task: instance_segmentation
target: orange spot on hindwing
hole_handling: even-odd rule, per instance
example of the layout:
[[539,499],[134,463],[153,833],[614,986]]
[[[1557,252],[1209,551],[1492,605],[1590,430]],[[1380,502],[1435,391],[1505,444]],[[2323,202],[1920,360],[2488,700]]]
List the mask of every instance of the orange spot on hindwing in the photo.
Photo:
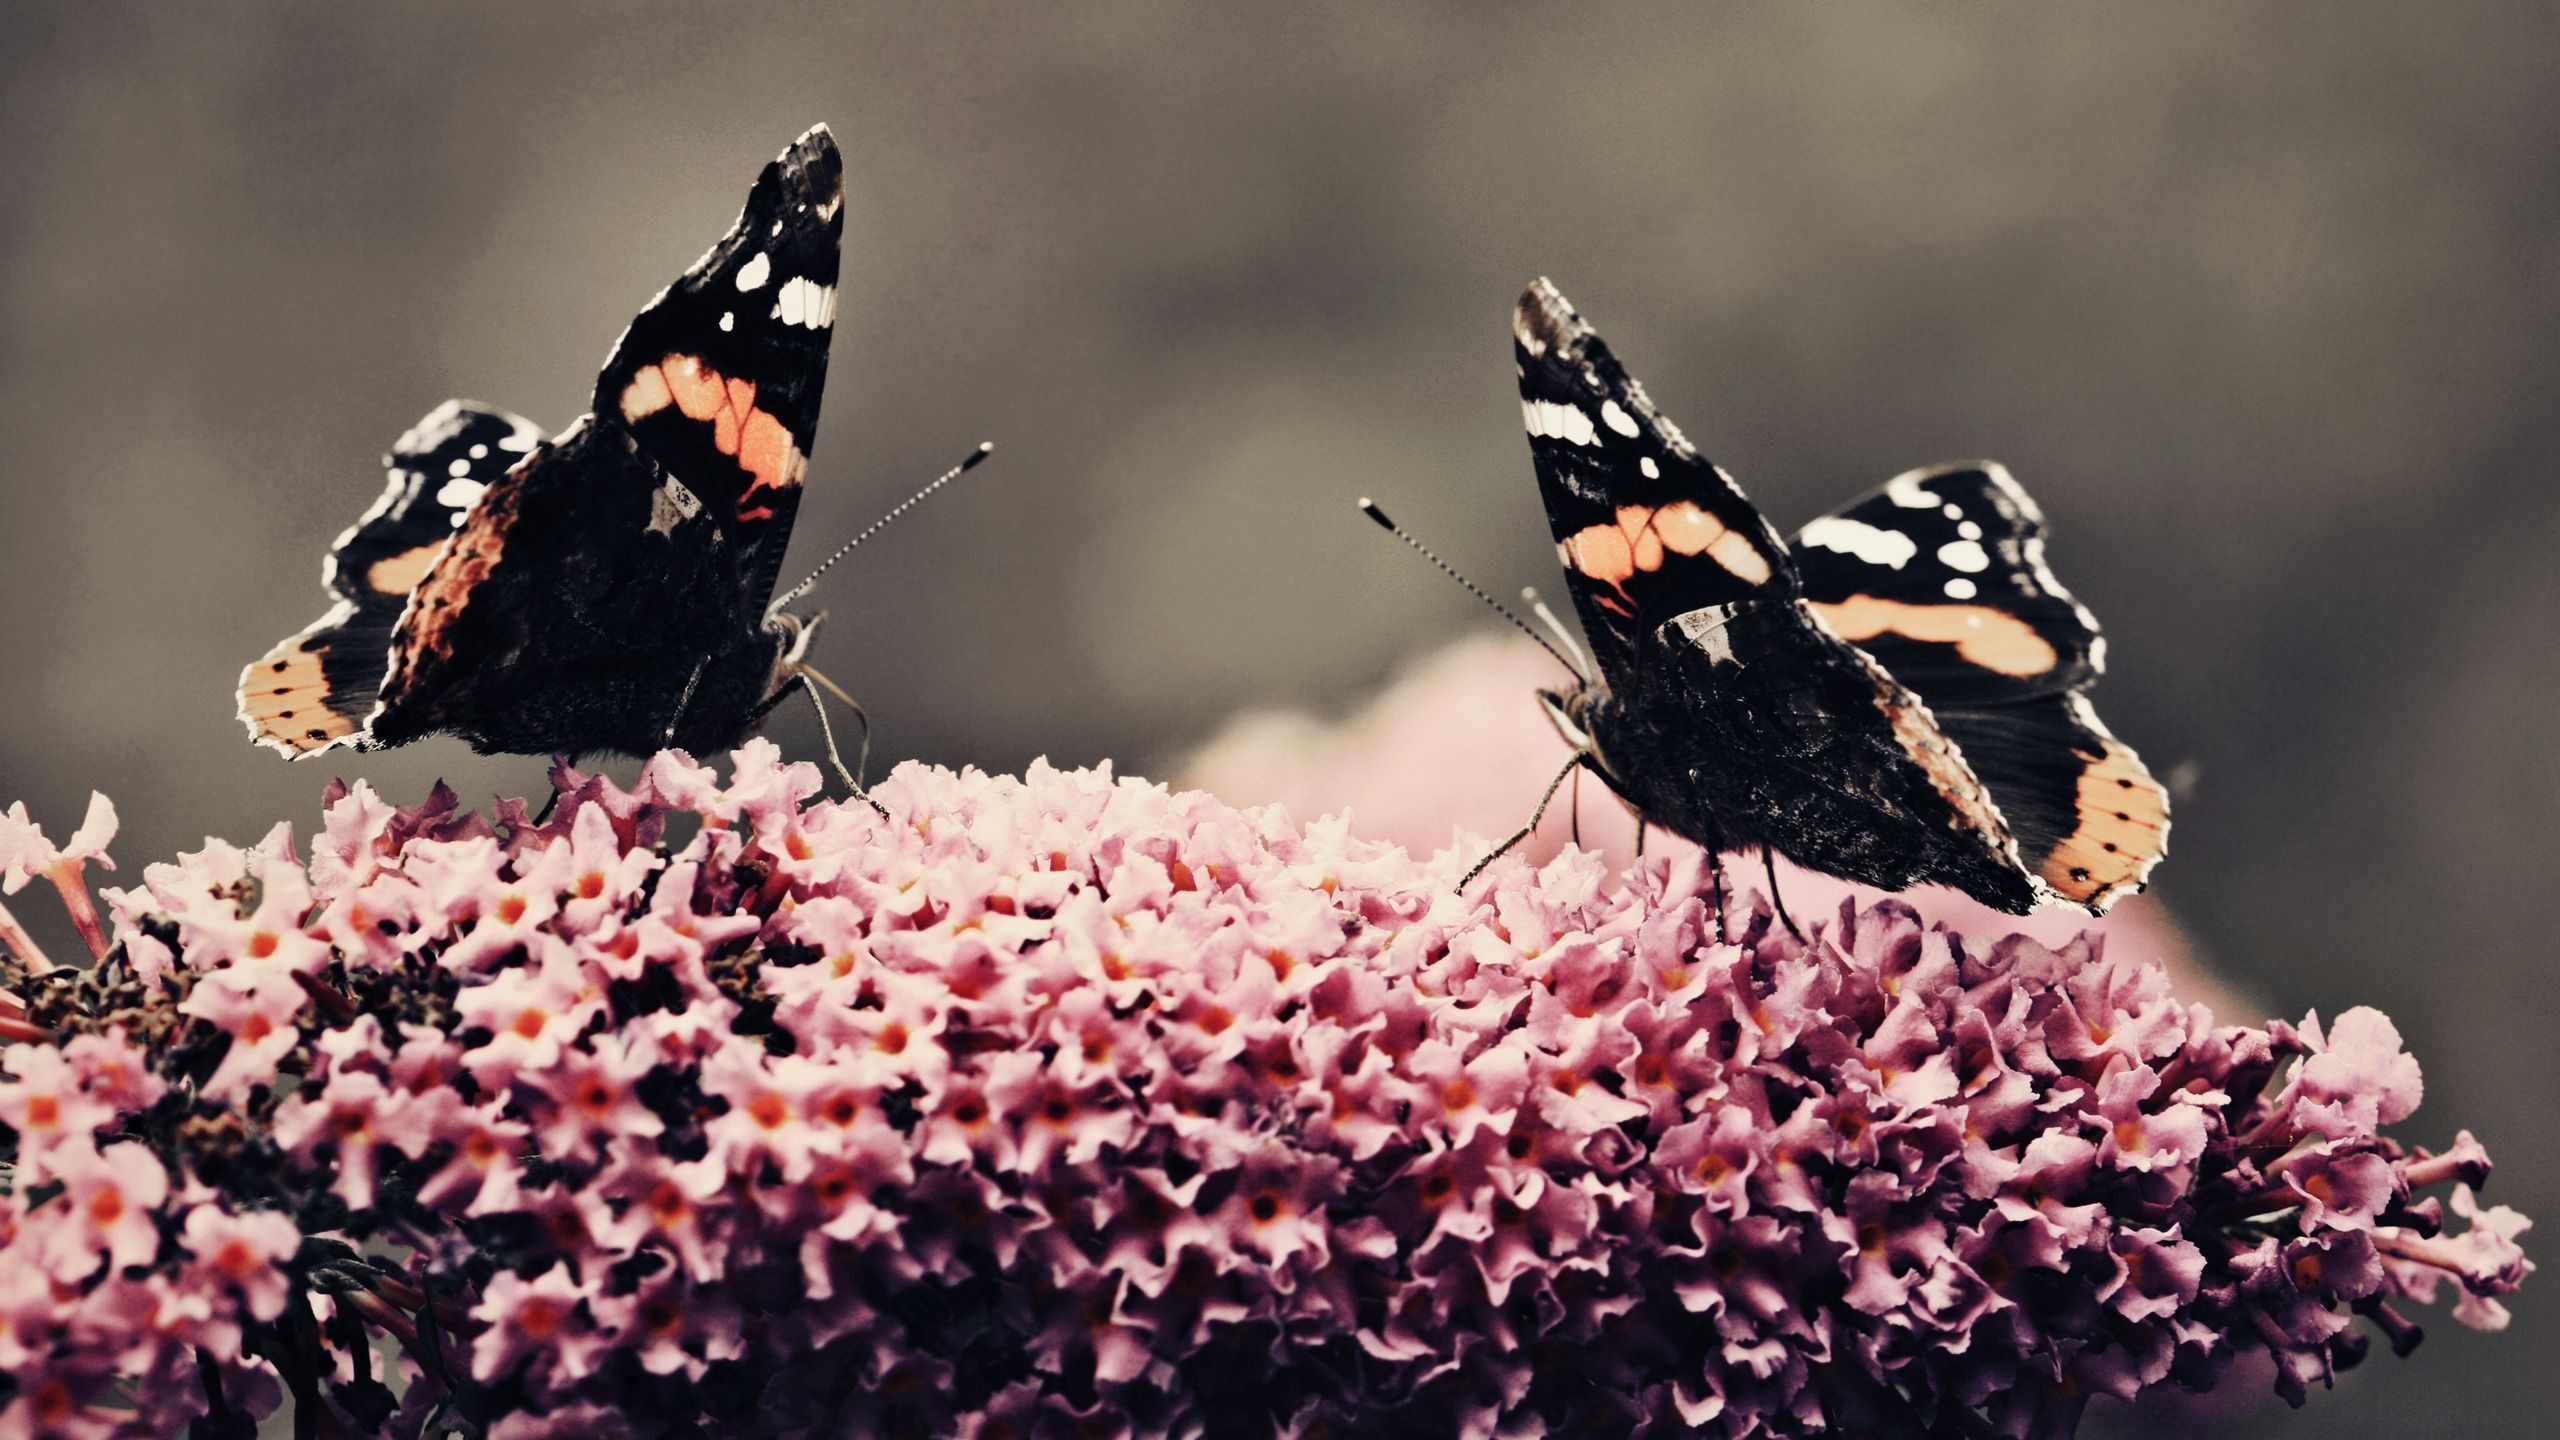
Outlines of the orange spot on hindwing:
[[2088,761],[2076,784],[2077,826],[2042,859],[2037,873],[2064,898],[2102,910],[2117,897],[2139,888],[2164,850],[2168,825],[2166,792],[2130,748],[2109,737],[2098,755]]
[[750,481],[738,497],[737,518],[742,521],[766,520],[774,514],[769,504],[751,503],[759,491],[777,492],[798,487],[805,473],[808,460],[780,420],[755,405],[757,386],[753,381],[722,376],[693,355],[671,355],[636,372],[619,400],[624,421],[635,424],[672,406],[688,420],[711,423],[713,448],[735,459]]
[[239,715],[256,742],[294,758],[310,753],[354,734],[357,726],[353,717],[330,708],[330,684],[323,665],[327,636],[308,633],[284,641],[243,671],[239,689]]

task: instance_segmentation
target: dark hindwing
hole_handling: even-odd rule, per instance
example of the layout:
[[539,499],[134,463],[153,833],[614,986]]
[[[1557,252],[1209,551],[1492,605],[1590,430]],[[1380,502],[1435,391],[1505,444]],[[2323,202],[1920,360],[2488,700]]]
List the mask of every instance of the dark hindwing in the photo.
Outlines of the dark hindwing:
[[539,443],[540,430],[529,420],[486,405],[453,399],[426,415],[385,454],[386,488],[374,505],[335,541],[324,563],[324,580],[336,603],[327,614],[244,669],[239,688],[239,714],[256,742],[293,758],[344,743],[360,743],[390,665],[393,634],[409,596],[482,495]]
[[2067,691],[1979,709],[1934,711],[1939,726],[1989,790],[2018,845],[2022,864],[2057,896],[2101,914],[2118,898],[2142,889],[2153,866],[2163,856],[2169,825],[2167,794],[2133,750],[2108,732],[2082,693]]
[[538,450],[485,497],[417,588],[397,631],[372,738],[391,746],[444,730],[456,731],[484,750],[522,752],[654,749],[674,718],[687,678],[707,657],[735,650],[755,633],[730,546],[706,503],[661,468],[620,424],[590,416]]
[[2028,494],[1998,465],[1972,464],[1912,472],[1799,532],[1793,547],[1806,601],[1835,633],[1864,651],[1927,705],[1931,717],[1983,783],[2015,839],[2023,867],[2059,897],[2100,912],[2123,894],[2138,890],[2166,847],[2167,795],[2132,750],[2109,734],[2082,693],[2103,670],[2104,645],[2093,617],[2057,581],[2045,564],[2043,518]]
[[769,597],[797,507],[819,414],[837,298],[843,199],[841,158],[825,127],[814,127],[762,171],[734,228],[633,320],[599,374],[592,411],[626,426],[655,461],[702,500],[737,554],[749,610],[760,610]]
[[1577,609],[1605,675],[1620,690],[1632,685],[1641,671],[1640,656],[1662,622],[1703,607],[1792,594],[1795,582],[1785,546],[1731,478],[1698,453],[1672,423],[1660,415],[1599,338],[1551,285],[1541,279],[1524,293],[1515,312],[1515,350],[1525,422],[1542,495]]

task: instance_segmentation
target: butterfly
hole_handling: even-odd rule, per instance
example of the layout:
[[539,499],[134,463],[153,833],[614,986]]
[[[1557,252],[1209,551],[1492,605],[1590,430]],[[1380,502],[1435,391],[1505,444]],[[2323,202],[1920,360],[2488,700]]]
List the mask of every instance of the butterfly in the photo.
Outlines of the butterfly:
[[825,126],[817,126],[763,168],[734,227],[632,320],[597,377],[590,412],[547,441],[532,422],[485,404],[451,400],[427,415],[385,457],[389,483],[376,503],[335,542],[323,566],[332,609],[243,670],[238,712],[255,742],[296,759],[342,746],[375,750],[450,731],[485,753],[648,753],[670,745],[700,753],[732,746],[809,676],[803,658],[818,620],[767,608],[806,474],[826,372],[840,266],[843,161]]
[[2058,901],[2099,913],[2142,886],[2166,847],[2168,796],[2134,752],[2102,725],[2085,694],[2105,662],[2098,624],[2046,567],[2043,516],[2022,487],[1996,463],[1915,469],[1783,540],[1728,474],[1697,453],[1554,287],[1539,280],[1515,309],[1514,346],[1524,418],[1541,494],[1597,670],[1572,689],[1540,692],[1548,715],[1575,750],[1573,765],[1592,769],[1640,815],[1717,852],[1755,846],[1816,870],[1887,890],[1944,884],[2011,914]]

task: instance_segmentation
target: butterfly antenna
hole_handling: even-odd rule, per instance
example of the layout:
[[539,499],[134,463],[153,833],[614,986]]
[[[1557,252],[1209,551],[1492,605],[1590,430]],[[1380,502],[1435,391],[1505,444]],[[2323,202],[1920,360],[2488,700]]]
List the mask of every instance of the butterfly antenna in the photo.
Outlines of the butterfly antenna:
[[1436,554],[1394,523],[1374,501],[1363,496],[1357,503],[1361,511],[1371,520],[1396,537],[1546,650],[1562,664],[1579,676],[1584,673],[1567,656],[1507,607],[1458,572]]
[[982,443],[972,454],[896,506],[833,553],[802,581],[773,601],[768,608],[768,614],[777,612],[808,593],[830,567],[928,496],[982,462],[992,451],[992,443]]
[[1523,587],[1522,601],[1530,606],[1534,615],[1548,627],[1570,656],[1577,675],[1588,681],[1593,672],[1587,655],[1580,644],[1541,598],[1534,587]]

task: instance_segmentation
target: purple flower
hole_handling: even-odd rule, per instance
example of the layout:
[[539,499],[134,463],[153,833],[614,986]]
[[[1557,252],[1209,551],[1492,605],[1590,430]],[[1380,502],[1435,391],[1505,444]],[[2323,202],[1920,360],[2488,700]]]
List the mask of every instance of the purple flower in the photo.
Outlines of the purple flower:
[[1592,856],[1501,864],[1460,897],[1455,866],[1196,794],[1038,764],[1019,779],[905,766],[866,805],[814,802],[816,775],[759,741],[721,778],[678,753],[652,758],[633,791],[561,765],[548,823],[514,800],[476,817],[441,790],[409,810],[338,787],[306,867],[282,827],[248,850],[216,842],[108,896],[115,944],[93,973],[7,959],[0,1112],[17,1181],[0,1208],[0,1433],[165,1434],[215,1411],[243,1423],[294,1395],[338,1433],[420,1434],[433,1416],[511,1435],[1254,1433],[1920,1433],[1961,1411],[1969,1434],[2068,1435],[2092,1396],[2211,1387],[2252,1350],[2296,1401],[2380,1336],[2404,1353],[2419,1332],[2402,1310],[2453,1286],[2455,1319],[2491,1329],[2526,1273],[2522,1215],[2475,1200],[2490,1161],[2467,1131],[2438,1154],[2384,1136],[2420,1102],[2418,1068],[2375,1012],[2230,1028],[2098,941],[1959,934],[1898,903],[1845,903],[1796,942],[1745,892],[1720,945],[1701,857],[1681,848],[1616,879]]

